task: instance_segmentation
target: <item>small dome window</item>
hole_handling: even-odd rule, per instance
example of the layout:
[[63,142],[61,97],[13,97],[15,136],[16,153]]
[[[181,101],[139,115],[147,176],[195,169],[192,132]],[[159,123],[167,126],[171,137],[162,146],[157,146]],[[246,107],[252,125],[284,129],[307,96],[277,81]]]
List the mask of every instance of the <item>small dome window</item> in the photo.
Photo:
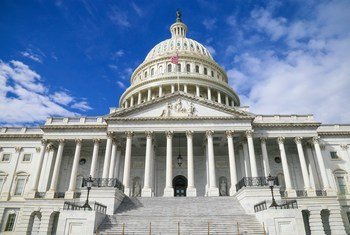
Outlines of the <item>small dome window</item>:
[[204,68],[204,74],[207,75],[207,68]]
[[211,77],[214,77],[214,72],[215,71],[211,70]]
[[144,73],[144,77],[147,78],[147,74],[148,75],[146,70]]
[[196,73],[199,73],[199,66],[197,65],[196,64],[195,69]]
[[170,64],[169,63],[167,69],[168,67],[167,71],[169,72],[172,72],[172,65]]
[[179,43],[178,41],[177,46],[180,46],[180,42]]
[[177,64],[177,68],[178,70],[176,71],[181,72],[181,64]]
[[152,68],[151,71],[151,76],[155,75],[154,74],[154,68]]
[[187,64],[186,67],[186,71],[189,72],[190,72],[191,68],[190,64]]

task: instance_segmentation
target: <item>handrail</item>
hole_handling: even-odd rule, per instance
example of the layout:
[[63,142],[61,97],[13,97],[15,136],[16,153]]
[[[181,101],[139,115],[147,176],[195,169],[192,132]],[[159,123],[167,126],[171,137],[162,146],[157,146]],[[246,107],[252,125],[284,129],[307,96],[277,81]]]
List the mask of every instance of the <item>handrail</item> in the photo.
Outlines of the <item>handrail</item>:
[[263,201],[254,205],[254,211],[257,212],[264,210],[268,209],[267,208],[266,200],[264,201]]
[[[291,201],[287,201],[282,204],[277,205],[272,208],[279,209],[297,209],[298,207],[297,200],[289,200]],[[266,200],[261,202],[254,205],[254,211],[255,213],[258,212],[268,209]]]
[[[261,186],[269,186],[268,181],[268,177],[243,177],[236,185],[236,189],[237,191],[244,187]],[[278,186],[279,184],[278,179],[277,177],[273,177],[274,183],[274,185]]]

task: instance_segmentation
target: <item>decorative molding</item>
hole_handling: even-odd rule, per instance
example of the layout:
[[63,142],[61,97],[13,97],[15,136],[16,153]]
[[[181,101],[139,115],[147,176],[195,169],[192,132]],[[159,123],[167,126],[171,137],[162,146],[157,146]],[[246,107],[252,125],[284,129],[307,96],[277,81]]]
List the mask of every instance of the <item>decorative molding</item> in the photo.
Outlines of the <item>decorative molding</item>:
[[48,152],[52,150],[53,150],[54,146],[52,143],[48,143],[46,147],[46,151]]
[[46,145],[48,142],[48,140],[46,139],[42,139],[41,142],[42,146]]
[[347,144],[340,144],[341,149],[346,151],[349,147]]
[[313,144],[319,144],[320,140],[320,137],[319,136],[316,136],[312,137],[312,140]]
[[163,110],[160,116],[161,117],[168,117],[172,116],[179,117],[177,116],[184,117],[182,116],[189,117],[198,116],[195,114],[197,111],[192,102],[189,103],[188,107],[185,107],[185,106],[182,101],[181,98],[179,98],[172,104],[169,102],[166,103],[166,107]]
[[75,140],[75,141],[77,145],[81,145],[83,140],[79,138],[78,138],[76,139]]
[[253,130],[246,130],[245,132],[245,136],[248,138],[252,138],[253,136]]
[[146,137],[147,138],[153,138],[153,131],[145,131]]
[[134,134],[132,131],[129,131],[125,132],[127,138],[132,138]]
[[35,147],[36,153],[40,153],[40,151],[43,146],[41,147]]
[[93,138],[93,143],[96,144],[100,144],[101,140],[96,138],[94,140]]
[[206,136],[207,138],[211,137],[212,139],[212,137],[214,133],[215,132],[211,130],[207,130],[206,132]]
[[21,152],[23,148],[21,147],[15,147],[15,152],[17,153]]

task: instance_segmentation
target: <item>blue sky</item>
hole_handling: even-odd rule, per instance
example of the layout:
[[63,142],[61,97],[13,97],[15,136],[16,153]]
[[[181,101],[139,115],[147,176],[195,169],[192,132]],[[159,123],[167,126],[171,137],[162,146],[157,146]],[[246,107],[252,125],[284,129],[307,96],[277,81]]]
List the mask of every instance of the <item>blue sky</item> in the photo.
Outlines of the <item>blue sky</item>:
[[129,85],[130,74],[143,60],[151,48],[159,42],[170,37],[169,26],[174,22],[176,9],[181,8],[184,23],[189,27],[188,36],[202,43],[211,51],[214,58],[228,73],[230,85],[239,93],[242,105],[250,106],[251,112],[267,114],[315,114],[316,119],[325,123],[350,123],[350,26],[350,0],[321,1],[290,0],[286,1],[255,1],[251,0],[221,1],[161,1],[109,1],[105,0],[49,1],[40,0],[30,1],[2,0],[0,7],[0,125],[33,125],[42,124],[47,116],[95,116],[107,114],[110,107],[117,107],[120,96]]

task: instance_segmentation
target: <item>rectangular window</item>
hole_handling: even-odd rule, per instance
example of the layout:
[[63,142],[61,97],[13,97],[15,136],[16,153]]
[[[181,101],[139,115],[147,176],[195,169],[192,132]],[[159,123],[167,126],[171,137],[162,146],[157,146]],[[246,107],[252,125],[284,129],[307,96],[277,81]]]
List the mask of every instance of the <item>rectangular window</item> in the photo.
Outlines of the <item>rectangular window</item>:
[[350,212],[347,212],[347,216],[349,224],[350,224]]
[[338,159],[339,158],[336,151],[331,151],[330,153],[331,159]]
[[18,180],[17,178],[17,182],[14,194],[15,195],[19,196],[23,194],[23,192],[25,184],[25,179],[23,179],[19,178]]
[[337,179],[339,189],[339,193],[341,194],[345,194],[347,193],[347,189],[346,185],[345,178],[341,176],[338,176]]
[[3,154],[1,160],[3,162],[9,162],[10,160],[11,154]]
[[31,160],[31,154],[24,154],[23,156],[23,160],[21,161],[26,162],[30,162]]
[[2,188],[4,183],[4,178],[0,178],[0,194],[2,192]]
[[17,214],[12,213],[14,214],[9,214],[7,220],[5,228],[4,232],[5,231],[13,231],[15,223],[16,215]]

